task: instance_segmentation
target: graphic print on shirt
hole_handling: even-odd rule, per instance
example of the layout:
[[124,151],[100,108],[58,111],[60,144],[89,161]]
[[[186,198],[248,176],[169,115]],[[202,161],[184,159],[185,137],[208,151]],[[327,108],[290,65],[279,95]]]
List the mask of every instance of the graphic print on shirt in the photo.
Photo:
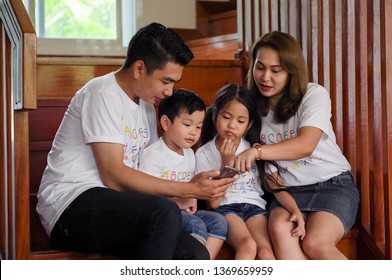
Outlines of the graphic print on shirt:
[[[282,175],[288,172],[289,168],[296,170],[311,165],[315,159],[317,159],[321,160],[321,158],[317,158],[310,156],[296,160],[286,161],[277,161],[277,162],[279,166],[279,171]],[[267,134],[265,133],[261,133],[260,137],[263,142],[267,144],[272,144],[281,142],[285,140],[290,139],[297,136],[298,132],[298,129],[296,133],[294,129],[290,129],[282,132],[272,132]]]
[[194,171],[190,172],[191,171],[172,170],[164,170],[160,176],[160,177],[167,180],[182,182],[188,182],[191,180],[195,173]]
[[240,174],[238,179],[230,185],[229,189],[230,191],[239,195],[257,191],[257,187],[259,183],[257,180],[258,176],[257,168],[256,165],[252,165],[251,170]]
[[149,134],[149,129],[141,127],[137,128],[131,128],[125,124],[124,131],[125,140],[124,149],[124,158],[123,160],[125,165],[132,168],[137,168],[139,155],[144,148],[148,145],[150,137]]

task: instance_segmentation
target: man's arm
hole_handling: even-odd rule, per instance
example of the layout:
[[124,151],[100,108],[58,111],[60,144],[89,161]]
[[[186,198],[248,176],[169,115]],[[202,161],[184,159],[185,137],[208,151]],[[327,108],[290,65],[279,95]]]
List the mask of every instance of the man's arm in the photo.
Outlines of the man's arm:
[[105,186],[120,191],[130,191],[156,195],[208,199],[220,197],[224,195],[227,188],[236,179],[228,178],[217,180],[211,180],[210,178],[219,174],[218,170],[200,173],[192,178],[191,182],[178,182],[166,180],[154,177],[132,168],[126,166],[123,162],[123,156],[124,148],[122,144],[108,143],[92,143],[91,146],[101,178]]

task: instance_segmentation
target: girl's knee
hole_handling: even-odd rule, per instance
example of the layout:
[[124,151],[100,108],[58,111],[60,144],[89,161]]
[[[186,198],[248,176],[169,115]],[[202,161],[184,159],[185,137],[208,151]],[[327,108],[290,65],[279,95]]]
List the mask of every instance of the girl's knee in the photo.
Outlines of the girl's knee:
[[237,252],[241,252],[243,255],[244,253],[246,254],[253,257],[250,258],[255,258],[257,251],[257,245],[255,241],[251,238],[248,238],[242,242],[239,243],[241,244],[240,247],[235,251]]
[[257,249],[256,259],[259,260],[275,260],[275,256],[271,247],[265,246],[264,246]]

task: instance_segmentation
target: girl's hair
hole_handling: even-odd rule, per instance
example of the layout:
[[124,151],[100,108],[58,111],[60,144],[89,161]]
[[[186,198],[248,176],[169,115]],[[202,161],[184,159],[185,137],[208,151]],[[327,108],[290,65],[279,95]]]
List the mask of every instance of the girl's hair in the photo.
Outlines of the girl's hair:
[[[213,139],[217,133],[216,126],[215,126],[219,113],[226,108],[229,103],[235,100],[243,105],[247,108],[249,115],[249,122],[247,131],[243,137],[252,145],[255,143],[260,143],[261,118],[257,110],[257,106],[254,97],[246,87],[234,84],[228,84],[220,89],[216,94],[215,103],[207,108],[206,114],[203,125],[201,136],[200,146],[202,146]],[[267,176],[265,168],[267,162],[272,164],[277,167],[277,163],[270,161],[258,160],[256,162],[263,188],[273,193],[266,180]]]
[[247,77],[248,87],[257,100],[259,111],[263,117],[269,112],[268,103],[268,97],[264,97],[258,90],[253,74],[254,67],[256,62],[258,53],[261,48],[270,48],[276,51],[279,57],[281,67],[288,72],[288,82],[284,90],[284,93],[274,109],[274,120],[279,123],[284,123],[296,113],[306,91],[308,83],[307,68],[301,48],[297,40],[289,34],[277,31],[273,31],[264,35],[254,45],[252,51],[252,60]]

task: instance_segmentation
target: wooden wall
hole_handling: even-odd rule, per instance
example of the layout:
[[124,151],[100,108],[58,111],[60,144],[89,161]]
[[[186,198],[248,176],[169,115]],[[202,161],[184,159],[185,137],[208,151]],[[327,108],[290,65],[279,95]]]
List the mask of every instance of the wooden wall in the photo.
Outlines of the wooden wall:
[[279,30],[290,33],[300,41],[309,67],[310,79],[325,86],[330,91],[333,107],[333,123],[339,144],[352,166],[353,172],[357,179],[361,193],[361,203],[358,218],[359,233],[358,258],[381,258],[392,259],[391,249],[392,203],[392,35],[392,1],[384,0],[238,0],[239,20],[244,28],[239,30],[242,49],[249,50],[252,43],[261,35],[272,30]]

